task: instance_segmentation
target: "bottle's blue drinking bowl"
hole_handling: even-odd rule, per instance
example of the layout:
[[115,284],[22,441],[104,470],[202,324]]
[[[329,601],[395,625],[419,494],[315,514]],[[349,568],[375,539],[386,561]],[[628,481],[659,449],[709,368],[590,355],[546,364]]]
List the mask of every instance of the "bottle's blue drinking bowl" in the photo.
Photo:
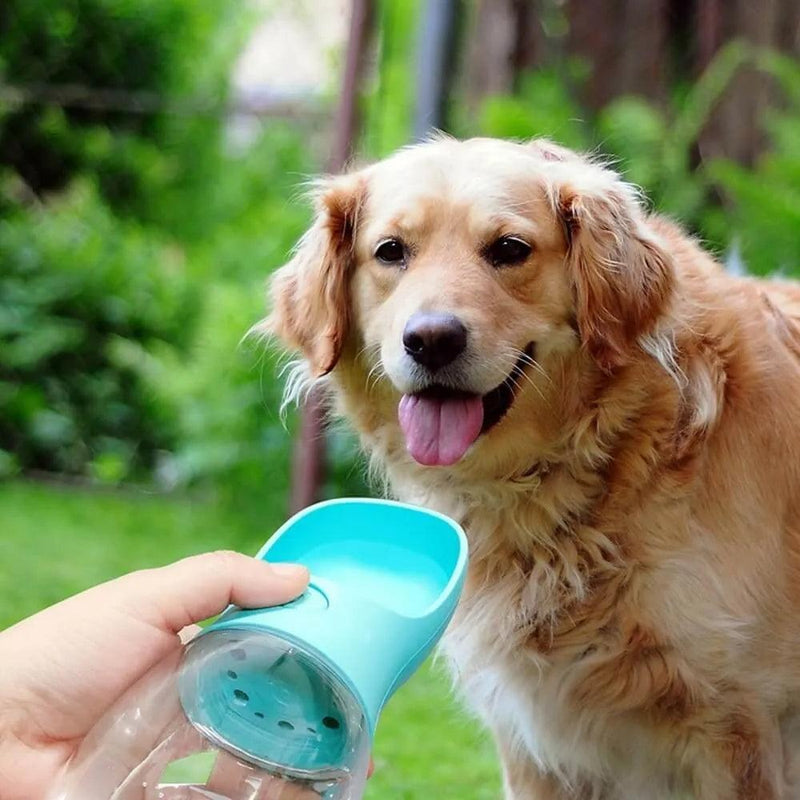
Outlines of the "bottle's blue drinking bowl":
[[365,772],[377,719],[388,698],[420,665],[443,632],[453,614],[464,579],[467,557],[466,538],[458,525],[445,516],[395,502],[357,499],[332,501],[313,506],[290,519],[258,554],[267,561],[304,563],[312,573],[309,588],[299,599],[281,607],[253,610],[229,609],[187,647],[179,678],[180,700],[188,720],[212,743],[246,762],[292,781],[304,783],[326,797],[346,797],[359,793],[352,783],[357,773]]

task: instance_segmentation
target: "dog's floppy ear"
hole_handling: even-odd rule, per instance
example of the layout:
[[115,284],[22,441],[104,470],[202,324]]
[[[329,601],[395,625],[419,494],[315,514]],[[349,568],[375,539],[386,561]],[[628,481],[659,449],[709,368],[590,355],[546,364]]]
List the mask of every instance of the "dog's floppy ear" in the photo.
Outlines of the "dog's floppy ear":
[[272,311],[261,328],[282,340],[289,348],[300,351],[308,362],[315,377],[320,377],[330,372],[339,359],[349,328],[349,286],[354,257],[353,248],[358,214],[363,198],[362,182],[355,176],[342,176],[324,181],[317,190],[315,203],[316,217],[312,226],[299,241],[293,259],[274,273],[268,285]]
[[594,186],[590,192],[571,187],[561,187],[558,203],[568,245],[567,260],[575,292],[577,325],[582,342],[602,369],[610,371],[627,363],[640,337],[650,332],[668,305],[673,286],[674,274],[672,261],[648,226],[632,188],[617,180],[603,189]]

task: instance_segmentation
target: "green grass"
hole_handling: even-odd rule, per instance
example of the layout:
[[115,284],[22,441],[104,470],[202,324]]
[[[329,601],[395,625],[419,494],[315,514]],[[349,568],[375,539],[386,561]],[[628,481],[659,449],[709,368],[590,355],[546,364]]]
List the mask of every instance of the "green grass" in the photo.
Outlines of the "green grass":
[[[152,496],[143,493],[88,491],[17,482],[0,485],[0,627],[6,626],[46,606],[97,583],[138,568],[161,565],[184,556],[222,547],[254,552],[284,518],[283,496],[265,493],[263,504],[233,508],[222,503],[199,499]],[[377,733],[374,755],[376,770],[368,789],[366,800],[484,800],[499,797],[499,781],[493,744],[450,698],[447,681],[441,670],[427,663],[396,695],[385,710]]]
[[266,513],[260,530],[248,527],[248,516],[225,513],[221,505],[186,498],[178,500],[142,493],[114,493],[106,491],[78,491],[52,486],[13,483],[0,485],[0,599],[0,625],[4,626],[92,585],[136,569],[162,565],[185,556],[222,547],[229,547],[253,553],[280,521],[281,513]]

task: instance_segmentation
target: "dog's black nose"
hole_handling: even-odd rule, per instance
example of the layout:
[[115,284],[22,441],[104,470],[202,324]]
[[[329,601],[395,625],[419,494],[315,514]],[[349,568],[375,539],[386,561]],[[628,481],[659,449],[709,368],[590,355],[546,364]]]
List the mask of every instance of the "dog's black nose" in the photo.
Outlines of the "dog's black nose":
[[465,350],[467,343],[467,330],[458,318],[451,314],[428,312],[416,312],[408,321],[403,333],[403,341],[406,352],[418,363],[434,371],[451,363]]

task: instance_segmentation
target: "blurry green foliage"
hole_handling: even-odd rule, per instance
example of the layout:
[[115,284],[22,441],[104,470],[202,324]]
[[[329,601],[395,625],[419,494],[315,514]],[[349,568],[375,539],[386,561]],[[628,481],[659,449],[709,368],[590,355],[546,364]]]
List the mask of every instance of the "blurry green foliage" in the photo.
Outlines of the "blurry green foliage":
[[[254,336],[243,336],[243,320],[257,321],[263,314],[264,304],[261,294],[248,284],[218,281],[207,287],[206,300],[188,358],[175,348],[163,347],[154,358],[144,353],[139,362],[140,372],[153,394],[161,399],[163,406],[177,409],[177,445],[162,466],[162,483],[181,485],[201,483],[235,495],[255,495],[266,486],[288,492],[292,446],[296,426],[294,408],[281,415],[283,377],[289,361]],[[368,491],[353,434],[335,427],[329,433],[326,495],[333,496],[341,492],[362,493]]]
[[89,183],[81,183],[46,209],[32,208],[0,221],[0,448],[13,453],[21,467],[94,474],[114,482],[154,463],[158,449],[174,444],[175,425],[174,410],[154,400],[127,354],[131,347],[146,351],[157,344],[177,350],[188,345],[199,298],[196,290],[187,282],[181,253],[133,223],[119,221],[104,206]]
[[160,220],[160,225],[179,239],[187,251],[192,272],[195,276],[249,283],[263,301],[263,280],[272,269],[282,263],[310,220],[310,206],[305,200],[303,187],[316,169],[303,137],[284,123],[273,122],[263,125],[259,138],[242,153],[228,152],[221,147],[206,161],[207,176],[196,176],[196,185],[173,185],[166,188],[162,196],[151,198],[154,217]]
[[[34,468],[77,473],[108,484],[153,474],[166,485],[202,481],[254,488],[268,480],[285,486],[290,436],[277,419],[280,392],[272,364],[262,367],[263,353],[238,343],[262,313],[264,277],[283,259],[308,222],[309,210],[296,189],[314,169],[302,136],[287,124],[265,123],[251,145],[240,151],[228,145],[225,106],[231,68],[251,13],[239,0],[86,0],[58,4],[41,0],[12,0],[0,7],[0,80],[21,88],[85,86],[97,90],[122,90],[120,109],[90,110],[37,102],[0,108],[0,390],[0,476]],[[149,110],[144,113],[123,112],[138,96]]]
[[[216,178],[197,193],[175,189],[173,232],[183,226],[186,239],[167,237],[162,228],[115,216],[89,182],[79,182],[65,197],[38,208],[16,211],[0,224],[0,336],[0,374],[11,403],[0,388],[0,447],[16,454],[0,475],[21,466],[81,473],[109,483],[132,475],[131,470],[153,465],[158,451],[168,451],[162,477],[167,483],[207,479],[256,484],[278,468],[286,474],[290,436],[276,418],[281,395],[273,362],[264,366],[264,354],[252,346],[239,346],[248,328],[264,313],[264,278],[282,261],[309,221],[309,209],[297,195],[298,168],[309,162],[296,137],[279,127],[269,129],[246,155],[218,156]],[[50,386],[55,376],[81,388],[45,393],[39,387]],[[133,315],[133,319],[106,319],[106,312]],[[121,415],[117,394],[124,395],[125,414]]]
[[[669,114],[638,98],[619,98],[598,115],[597,130],[602,146],[618,156],[626,177],[646,189],[657,209],[678,219],[720,252],[738,248],[749,271],[764,275],[778,271],[800,275],[800,242],[796,233],[800,224],[800,63],[794,59],[734,42],[723,49],[700,79],[682,93]],[[780,103],[760,120],[768,146],[753,169],[728,160],[716,159],[693,165],[693,149],[716,104],[738,69],[748,65],[772,77],[781,93]]]
[[283,426],[279,416],[282,389],[277,381],[274,360],[253,341],[243,341],[245,319],[255,321],[262,312],[263,301],[259,294],[235,283],[216,282],[207,289],[206,302],[188,359],[172,348],[164,348],[154,359],[143,359],[141,365],[149,384],[166,405],[178,409],[179,442],[168,467],[172,472],[166,479],[181,484],[224,479],[242,488],[256,489],[265,482],[287,486],[290,433]]
[[[51,0],[5,0],[0,7],[0,79],[31,95],[32,101],[6,111],[0,119],[0,160],[12,168],[39,194],[62,189],[76,172],[95,172],[108,200],[121,209],[141,210],[142,188],[158,186],[167,174],[176,181],[196,170],[198,161],[218,144],[220,123],[212,114],[189,123],[163,109],[163,98],[224,100],[229,69],[241,40],[248,14],[239,0],[81,0],[57,3]],[[89,90],[88,100],[100,100],[100,107],[74,102],[61,109],[45,103],[41,92],[64,92],[70,97],[84,88]],[[190,138],[200,149],[181,147]],[[202,127],[204,136],[197,136],[196,127]]]
[[571,148],[582,150],[588,148],[590,136],[581,108],[575,99],[571,86],[581,79],[582,72],[578,64],[571,66],[566,76],[554,70],[538,70],[522,76],[519,92],[512,96],[499,96],[490,98],[484,105],[477,123],[480,134],[501,138],[524,139],[539,137],[549,138]]

